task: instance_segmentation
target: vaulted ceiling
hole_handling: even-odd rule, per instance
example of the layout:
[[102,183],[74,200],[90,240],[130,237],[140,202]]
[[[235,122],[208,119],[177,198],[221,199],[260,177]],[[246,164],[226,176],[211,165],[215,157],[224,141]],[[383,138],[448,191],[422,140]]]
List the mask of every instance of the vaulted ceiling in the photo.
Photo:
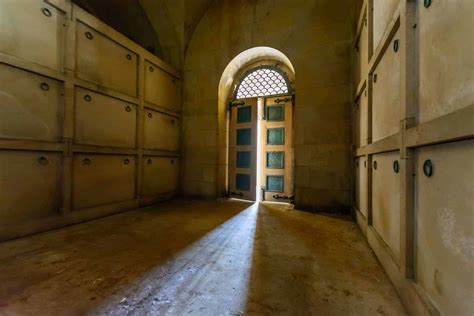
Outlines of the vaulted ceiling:
[[97,17],[107,24],[177,68],[181,68],[187,46],[196,27],[213,0],[100,0],[72,0],[78,5]]

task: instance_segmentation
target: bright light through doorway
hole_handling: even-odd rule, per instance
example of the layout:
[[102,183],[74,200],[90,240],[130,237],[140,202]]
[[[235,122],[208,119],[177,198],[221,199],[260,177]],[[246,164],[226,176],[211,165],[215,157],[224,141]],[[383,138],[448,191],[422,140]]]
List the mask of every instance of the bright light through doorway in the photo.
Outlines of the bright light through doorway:
[[257,116],[258,120],[257,127],[257,145],[256,158],[257,162],[256,173],[256,198],[257,202],[262,200],[261,179],[261,151],[260,149],[262,145],[261,142],[261,126],[260,122],[262,118],[263,102],[263,98],[258,98],[257,105]]

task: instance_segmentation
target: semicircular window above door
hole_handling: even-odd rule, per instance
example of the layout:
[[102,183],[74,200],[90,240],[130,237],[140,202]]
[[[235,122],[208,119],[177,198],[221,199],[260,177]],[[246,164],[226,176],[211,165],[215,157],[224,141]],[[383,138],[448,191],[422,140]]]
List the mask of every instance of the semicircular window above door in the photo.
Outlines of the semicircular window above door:
[[280,70],[267,67],[261,67],[249,71],[240,82],[236,90],[236,99],[255,97],[268,96],[273,95],[288,94],[289,90],[289,82],[285,75]]

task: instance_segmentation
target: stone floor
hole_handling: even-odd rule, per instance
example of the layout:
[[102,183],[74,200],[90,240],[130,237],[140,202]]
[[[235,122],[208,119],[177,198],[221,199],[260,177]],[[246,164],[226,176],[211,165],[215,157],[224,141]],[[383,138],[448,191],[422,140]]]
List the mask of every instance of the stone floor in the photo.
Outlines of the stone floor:
[[405,312],[395,291],[354,223],[344,219],[296,211],[284,205],[266,204],[253,204],[237,201],[205,202],[198,201],[175,201],[0,244],[0,315],[79,315],[83,314],[138,315],[168,314],[173,315],[241,315],[245,314],[334,315],[401,315]]

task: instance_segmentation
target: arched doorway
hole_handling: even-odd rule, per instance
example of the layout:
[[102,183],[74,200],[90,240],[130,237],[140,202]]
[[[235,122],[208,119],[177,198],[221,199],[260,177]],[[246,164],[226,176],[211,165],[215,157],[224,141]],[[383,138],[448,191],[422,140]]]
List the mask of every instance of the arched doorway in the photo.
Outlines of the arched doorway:
[[[245,51],[234,58],[227,66],[221,78],[219,89],[219,115],[226,120],[218,120],[224,124],[219,130],[225,132],[225,139],[221,133],[219,140],[225,143],[225,150],[219,150],[219,161],[225,160],[225,165],[219,165],[219,190],[228,196],[252,200],[269,200],[287,202],[291,202],[293,198],[293,130],[294,82],[295,76],[292,64],[282,52],[268,47],[257,47]],[[227,155],[221,158],[223,152]]]

